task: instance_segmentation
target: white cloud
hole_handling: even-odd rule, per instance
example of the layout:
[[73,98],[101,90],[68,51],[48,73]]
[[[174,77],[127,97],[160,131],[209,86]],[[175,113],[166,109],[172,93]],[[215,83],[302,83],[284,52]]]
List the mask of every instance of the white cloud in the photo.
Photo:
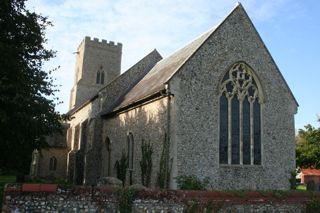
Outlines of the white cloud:
[[[61,91],[58,95],[65,104],[58,107],[59,111],[66,112],[68,108],[69,94],[73,81],[75,58],[73,53],[85,35],[102,39],[112,40],[123,43],[122,71],[124,71],[156,47],[163,56],[167,55],[215,25],[234,7],[236,1],[230,0],[201,0],[197,1],[187,0],[168,1],[164,0],[155,1],[141,0],[129,1],[127,0],[109,1],[101,0],[64,0],[57,1],[43,0],[30,0],[27,7],[48,17],[53,22],[54,27],[48,29],[47,34],[49,41],[48,47],[58,51],[57,58],[46,64],[46,68],[53,68],[61,64],[61,70],[55,74],[57,79],[58,84],[62,84]],[[252,18],[258,22],[272,19],[287,2],[289,0],[279,0],[263,1],[245,0],[243,4]]]

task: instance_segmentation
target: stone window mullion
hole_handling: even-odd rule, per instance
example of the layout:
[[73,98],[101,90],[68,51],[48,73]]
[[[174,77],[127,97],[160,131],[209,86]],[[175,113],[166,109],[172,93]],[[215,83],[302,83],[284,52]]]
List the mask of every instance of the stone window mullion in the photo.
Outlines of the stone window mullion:
[[243,163],[243,98],[240,98],[239,101],[239,139],[240,143],[239,148],[240,161],[240,165],[244,164]]
[[250,164],[253,165],[254,163],[254,127],[253,110],[253,102],[252,100],[248,101],[250,102]]
[[233,96],[229,97],[228,98],[228,164],[231,164],[232,156],[232,120],[231,101],[233,97]]

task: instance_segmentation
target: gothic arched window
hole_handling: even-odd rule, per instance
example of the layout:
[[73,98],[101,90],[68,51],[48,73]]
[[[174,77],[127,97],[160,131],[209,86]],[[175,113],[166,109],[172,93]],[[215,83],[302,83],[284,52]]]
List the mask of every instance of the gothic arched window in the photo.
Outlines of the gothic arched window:
[[240,62],[233,65],[232,67],[225,75],[220,86],[220,123],[219,127],[220,131],[219,152],[219,160],[220,164],[261,165],[261,109],[262,97],[261,90],[252,70],[248,65],[243,62]]
[[49,163],[49,170],[51,171],[55,171],[57,167],[57,160],[54,156],[50,158]]

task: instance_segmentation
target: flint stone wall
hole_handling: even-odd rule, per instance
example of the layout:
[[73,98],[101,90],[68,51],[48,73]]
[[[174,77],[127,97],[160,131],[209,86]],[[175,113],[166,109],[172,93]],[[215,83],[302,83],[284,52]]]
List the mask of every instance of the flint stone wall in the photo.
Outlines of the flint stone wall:
[[[271,56],[244,11],[237,8],[216,30],[191,58],[183,66],[170,81],[171,92],[176,96],[172,99],[173,111],[172,119],[171,140],[176,146],[176,155],[173,167],[176,171],[174,176],[187,175],[195,175],[199,177],[210,177],[210,185],[216,190],[237,189],[264,190],[271,189],[288,190],[290,187],[289,183],[290,173],[295,170],[294,117],[297,107],[292,95]],[[261,165],[225,165],[219,164],[219,112],[220,84],[225,73],[230,70],[230,66],[242,60],[253,69],[261,84],[265,101],[261,106],[261,153],[262,161]]]
[[[310,193],[292,192],[282,197],[276,196],[272,193],[250,192],[238,196],[231,193],[207,191],[183,191],[175,190],[163,191],[147,189],[147,190],[138,192],[132,204],[132,212],[149,212],[180,213],[193,210],[197,212],[205,212],[205,208],[210,208],[212,212],[258,212],[284,212],[288,213],[292,212],[297,213],[306,211],[306,205],[311,199],[320,198],[320,193],[308,194]],[[6,186],[4,196],[2,213],[13,212],[110,212],[108,213],[118,212],[117,189],[108,187],[73,187],[65,188],[50,184],[12,184]]]

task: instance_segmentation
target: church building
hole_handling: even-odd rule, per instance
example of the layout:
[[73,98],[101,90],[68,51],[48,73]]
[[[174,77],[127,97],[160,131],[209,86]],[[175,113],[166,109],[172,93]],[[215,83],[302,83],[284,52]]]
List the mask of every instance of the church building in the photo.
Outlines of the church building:
[[64,136],[50,140],[51,149],[34,151],[30,175],[40,177],[53,176],[71,181],[76,184],[96,184],[98,179],[105,177],[117,177],[115,165],[124,153],[128,162],[126,180],[126,185],[141,183],[141,171],[140,162],[142,158],[141,144],[148,143],[153,148],[152,159],[151,188],[159,185],[159,176],[164,175],[167,187],[173,189],[177,188],[176,177],[183,175],[194,175],[201,179],[208,177],[210,188],[217,190],[240,189],[262,190],[271,189],[289,189],[290,173],[295,170],[295,141],[294,115],[297,111],[298,104],[268,50],[241,4],[238,4],[220,24],[206,32],[169,56],[163,59],[156,49],[148,54],[125,72],[120,75],[122,48],[122,44],[110,41],[86,38],[79,45],[76,56],[75,77],[70,97],[70,121],[64,124],[65,132]]

